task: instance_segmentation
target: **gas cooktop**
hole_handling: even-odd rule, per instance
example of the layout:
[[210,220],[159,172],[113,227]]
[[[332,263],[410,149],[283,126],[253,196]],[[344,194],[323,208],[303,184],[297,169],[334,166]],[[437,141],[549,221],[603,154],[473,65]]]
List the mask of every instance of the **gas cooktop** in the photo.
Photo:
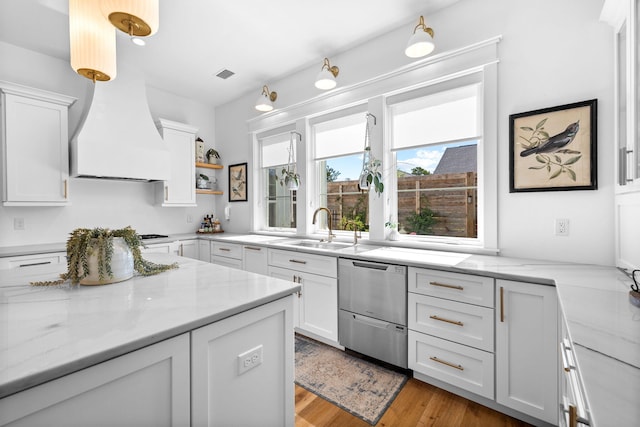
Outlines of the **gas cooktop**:
[[153,234],[141,234],[139,235],[142,240],[152,239],[159,238],[167,238],[168,236],[169,235]]

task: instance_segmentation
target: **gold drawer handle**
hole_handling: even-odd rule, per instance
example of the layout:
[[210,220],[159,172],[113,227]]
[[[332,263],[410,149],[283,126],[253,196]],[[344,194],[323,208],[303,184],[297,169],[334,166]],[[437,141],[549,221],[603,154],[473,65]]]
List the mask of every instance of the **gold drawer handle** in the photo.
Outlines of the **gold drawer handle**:
[[463,322],[459,321],[450,320],[445,318],[442,318],[436,315],[431,315],[430,318],[436,320],[460,326],[464,326]]
[[250,250],[259,251],[262,249],[259,247],[245,246],[245,249]]
[[289,259],[289,262],[301,264],[306,264],[307,262],[305,261],[293,259]]
[[462,286],[456,285],[445,284],[437,282],[432,282],[434,281],[428,283],[433,286],[435,286],[442,287],[459,290],[464,290],[464,288]]
[[460,365],[453,364],[453,363],[442,360],[434,356],[433,356],[429,359],[434,361],[462,371],[465,369]]
[[232,249],[224,248],[219,248],[218,247],[219,251],[223,251],[230,252],[231,250]]

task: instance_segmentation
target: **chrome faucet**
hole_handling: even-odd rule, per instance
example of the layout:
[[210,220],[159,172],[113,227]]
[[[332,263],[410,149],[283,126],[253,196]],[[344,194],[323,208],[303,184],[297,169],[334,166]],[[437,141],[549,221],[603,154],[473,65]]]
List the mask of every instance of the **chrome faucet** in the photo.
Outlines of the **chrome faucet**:
[[332,214],[330,210],[328,208],[324,207],[320,207],[315,210],[313,215],[312,224],[316,224],[316,218],[319,211],[326,211],[327,215],[328,230],[328,242],[331,242],[333,237],[335,237],[335,236],[332,232]]

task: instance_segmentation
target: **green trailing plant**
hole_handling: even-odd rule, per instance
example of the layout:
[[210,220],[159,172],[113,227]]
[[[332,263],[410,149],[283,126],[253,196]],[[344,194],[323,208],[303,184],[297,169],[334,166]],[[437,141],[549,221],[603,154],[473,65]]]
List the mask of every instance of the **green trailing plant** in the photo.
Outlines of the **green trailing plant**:
[[[384,185],[382,179],[382,173],[380,172],[381,162],[380,160],[374,158],[370,151],[370,147],[366,147],[365,149],[368,160],[364,163],[360,178],[360,185],[361,189],[367,189],[373,187],[374,191],[379,195],[384,191]],[[363,180],[367,182],[365,186]]]
[[113,254],[113,239],[119,237],[123,239],[125,243],[131,250],[134,262],[134,269],[139,275],[146,276],[154,275],[178,267],[178,263],[168,264],[158,264],[145,260],[142,256],[140,249],[144,242],[132,227],[128,226],[122,229],[112,230],[105,228],[96,228],[92,229],[82,228],[75,229],[70,235],[66,245],[67,253],[67,272],[60,275],[60,279],[53,281],[30,282],[35,286],[59,285],[67,281],[75,285],[89,275],[89,256],[97,254],[98,273],[100,280],[114,276],[111,267],[111,261]]

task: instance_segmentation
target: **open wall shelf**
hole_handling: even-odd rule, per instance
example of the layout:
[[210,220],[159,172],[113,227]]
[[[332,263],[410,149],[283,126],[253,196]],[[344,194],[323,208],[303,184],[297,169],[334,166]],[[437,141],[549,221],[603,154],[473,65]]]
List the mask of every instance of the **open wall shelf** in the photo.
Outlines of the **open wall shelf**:
[[223,169],[223,165],[215,164],[203,163],[197,162],[195,163],[196,167],[200,168],[219,169]]

